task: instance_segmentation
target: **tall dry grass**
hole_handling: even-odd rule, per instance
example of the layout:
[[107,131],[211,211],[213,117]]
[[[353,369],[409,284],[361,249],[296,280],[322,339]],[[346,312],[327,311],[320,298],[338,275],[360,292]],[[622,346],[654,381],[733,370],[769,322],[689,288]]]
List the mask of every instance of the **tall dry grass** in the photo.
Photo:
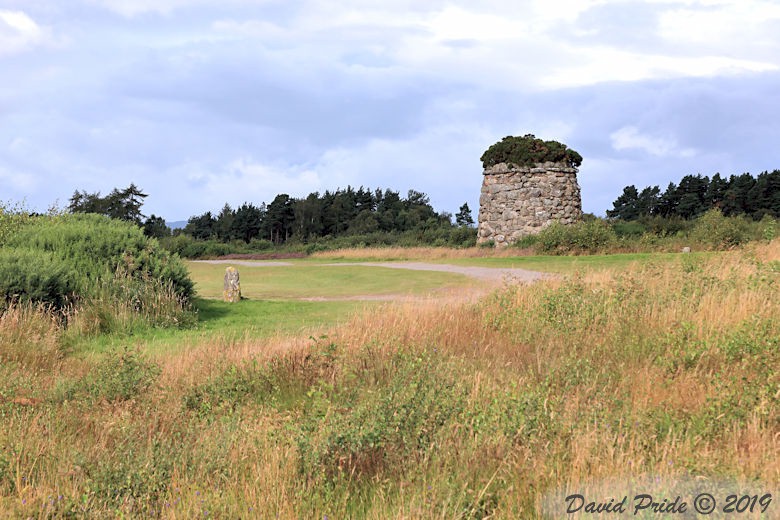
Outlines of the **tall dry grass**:
[[62,333],[61,318],[46,306],[29,303],[15,303],[0,311],[0,364],[12,362],[34,369],[50,367],[60,359],[62,355],[60,340]]
[[[772,492],[780,483],[780,363],[780,240],[731,255],[709,259],[686,258],[678,264],[653,264],[504,288],[477,302],[408,301],[374,308],[317,338],[230,339],[197,341],[155,358],[162,371],[152,388],[130,401],[64,400],[54,390],[46,402],[29,408],[4,402],[0,422],[0,509],[14,516],[64,517],[68,514],[173,518],[212,517],[347,518],[541,518],[550,498],[569,492],[627,492],[628,483],[648,478],[666,485],[731,478],[744,481],[750,493]],[[64,365],[57,376],[63,380],[83,378],[83,367]]]
[[513,257],[531,254],[531,251],[515,248],[497,248],[476,247],[457,249],[442,247],[370,247],[366,248],[354,248],[329,251],[321,251],[313,253],[310,257],[324,259],[389,261],[394,260],[434,260],[468,258],[501,257]]

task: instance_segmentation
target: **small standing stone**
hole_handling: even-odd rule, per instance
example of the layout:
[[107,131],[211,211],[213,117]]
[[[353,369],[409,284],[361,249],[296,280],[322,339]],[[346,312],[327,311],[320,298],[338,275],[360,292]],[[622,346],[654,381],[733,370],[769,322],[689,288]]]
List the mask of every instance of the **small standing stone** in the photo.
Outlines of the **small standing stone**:
[[232,303],[240,301],[241,297],[239,274],[238,270],[234,267],[230,266],[226,268],[223,289],[223,301]]
[[685,247],[683,247],[681,252],[684,253],[691,253],[691,248],[687,246]]

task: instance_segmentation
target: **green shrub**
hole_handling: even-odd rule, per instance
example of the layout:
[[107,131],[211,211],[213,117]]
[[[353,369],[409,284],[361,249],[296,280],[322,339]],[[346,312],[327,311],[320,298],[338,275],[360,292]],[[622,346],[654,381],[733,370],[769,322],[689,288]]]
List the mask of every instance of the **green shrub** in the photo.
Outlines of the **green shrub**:
[[266,251],[274,248],[274,244],[270,240],[254,238],[250,241],[249,246],[248,246],[250,250],[259,251]]
[[242,366],[230,366],[225,371],[202,384],[195,386],[186,393],[183,399],[185,409],[197,412],[201,416],[207,416],[214,412],[222,410],[233,411],[241,404],[247,401],[263,402],[271,399],[278,391],[279,383],[270,370],[265,369],[254,360]]
[[0,246],[2,246],[14,235],[28,223],[30,222],[31,218],[28,212],[20,205],[12,207],[0,202]]
[[562,162],[572,167],[579,167],[583,161],[580,154],[563,144],[556,141],[544,141],[530,134],[521,137],[508,136],[488,148],[480,158],[485,168],[501,163],[514,164],[520,166],[532,166],[537,163],[552,162]]
[[759,224],[761,228],[761,238],[766,241],[769,242],[775,239],[778,235],[778,225],[777,220],[768,215],[764,215]]
[[311,483],[332,482],[340,478],[370,477],[383,470],[389,470],[400,473],[410,466],[415,466],[437,449],[440,435],[450,423],[461,415],[466,401],[466,390],[457,382],[453,368],[431,353],[398,353],[392,361],[392,371],[386,385],[355,392],[353,388],[342,389],[342,393],[325,382],[311,389],[298,436],[299,471]]
[[194,286],[183,263],[160,247],[156,240],[147,238],[141,229],[132,224],[92,214],[78,214],[53,217],[38,217],[11,237],[7,245],[11,248],[25,248],[45,252],[67,264],[71,270],[79,273],[79,293],[86,296],[95,283],[115,277],[117,273],[140,279],[147,279],[155,283],[171,283],[177,294],[188,300],[193,294]]
[[717,249],[726,249],[737,246],[751,240],[751,228],[750,224],[745,217],[740,216],[728,217],[724,216],[719,209],[713,209],[708,211],[696,220],[695,224],[690,234],[690,238],[698,242]]
[[[180,234],[172,237],[164,238],[161,242],[163,248],[170,252],[178,255],[183,258],[198,258],[217,257],[229,254],[242,253],[249,253],[256,250],[253,245],[249,245],[240,240],[227,243],[213,239],[203,240],[197,239],[185,234]],[[253,244],[263,248],[262,241],[253,242]]]
[[612,227],[617,237],[621,238],[625,237],[632,238],[636,238],[641,236],[646,232],[647,228],[641,223],[637,221],[625,221],[619,220],[612,223]]
[[604,251],[617,243],[617,237],[612,227],[605,221],[599,219],[586,222],[581,222],[571,225],[566,225],[555,222],[541,231],[536,238],[536,247],[538,251],[545,253],[559,254],[580,253],[596,253]]
[[780,347],[780,337],[777,324],[773,321],[755,317],[745,321],[738,327],[731,331],[716,343],[717,348],[724,354],[730,363],[738,362],[744,359],[758,359],[765,360],[768,353],[777,352]]
[[82,379],[72,384],[65,383],[58,391],[61,400],[70,400],[80,398],[85,398],[89,400],[105,400],[111,402],[130,400],[144,392],[154,383],[161,371],[157,365],[147,359],[140,351],[131,349],[127,347],[117,352],[111,352]]
[[124,277],[102,283],[93,290],[88,298],[82,299],[77,308],[68,314],[68,324],[67,337],[92,335],[102,333],[131,333],[148,327],[159,328],[185,328],[195,325],[198,313],[192,309],[191,305],[175,292],[169,283],[161,285],[152,282]]
[[4,304],[0,301],[0,311],[12,301],[45,303],[59,309],[65,307],[72,301],[78,289],[78,277],[74,269],[64,260],[47,251],[24,248],[15,248],[10,247],[0,249],[0,295],[4,295]]
[[98,459],[87,466],[86,471],[89,477],[89,488],[94,497],[94,506],[96,510],[106,506],[118,512],[124,509],[135,513],[129,518],[155,518],[162,507],[164,499],[169,490],[173,469],[170,459],[170,451],[177,448],[173,446],[154,446],[153,450],[139,449],[130,442],[130,446],[120,446],[121,453],[108,460]]

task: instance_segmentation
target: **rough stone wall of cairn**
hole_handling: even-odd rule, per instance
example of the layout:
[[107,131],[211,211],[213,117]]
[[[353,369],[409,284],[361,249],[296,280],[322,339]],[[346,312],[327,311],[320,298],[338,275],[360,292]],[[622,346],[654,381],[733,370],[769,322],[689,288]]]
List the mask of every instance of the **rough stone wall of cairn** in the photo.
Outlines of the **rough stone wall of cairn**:
[[523,167],[501,163],[484,170],[480,201],[478,233],[478,243],[493,241],[497,246],[509,244],[525,236],[538,233],[553,222],[558,221],[564,224],[570,224],[579,220],[582,215],[580,189],[576,179],[577,170],[562,163],[551,163],[547,162],[530,167]]

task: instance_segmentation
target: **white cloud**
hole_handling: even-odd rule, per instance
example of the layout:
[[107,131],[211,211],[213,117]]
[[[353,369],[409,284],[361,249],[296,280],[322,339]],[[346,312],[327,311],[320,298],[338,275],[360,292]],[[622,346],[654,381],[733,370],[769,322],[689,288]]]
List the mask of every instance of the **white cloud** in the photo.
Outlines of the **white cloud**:
[[131,18],[149,13],[161,15],[168,15],[180,9],[198,7],[216,7],[224,9],[234,6],[259,6],[267,4],[275,0],[85,0],[90,3],[104,8],[126,17]]
[[29,173],[7,170],[0,165],[0,181],[4,184],[8,184],[12,188],[24,192],[28,192],[37,186],[38,184],[36,177]]
[[[334,8],[327,18],[310,14],[299,25],[290,26],[291,33],[313,47],[322,46],[324,52],[338,55],[339,45],[372,45],[382,28],[407,28],[408,32],[390,33],[382,41],[383,55],[391,57],[398,74],[412,74],[418,77],[472,84],[482,88],[503,88],[522,92],[576,87],[614,81],[634,81],[690,77],[709,77],[779,70],[780,45],[771,31],[766,38],[743,45],[735,42],[754,39],[744,34],[745,26],[754,31],[776,17],[780,7],[757,0],[746,1],[754,8],[740,8],[736,2],[702,4],[682,1],[676,11],[673,3],[658,3],[656,10],[662,21],[656,31],[658,40],[629,51],[615,42],[583,44],[576,17],[604,1],[576,1],[554,2],[539,0],[516,5],[500,2],[481,4],[455,2],[441,8],[433,7],[410,18],[408,13],[383,10],[375,4],[362,11]],[[339,31],[341,43],[334,42],[328,29]],[[364,38],[356,40],[351,37],[352,31]],[[718,28],[730,26],[726,34]],[[733,17],[742,22],[733,25]],[[711,20],[715,29],[707,27]]]
[[198,193],[200,199],[207,199],[206,209],[215,210],[227,201],[235,207],[246,201],[254,202],[265,201],[270,202],[277,194],[287,193],[294,197],[323,189],[323,184],[317,172],[305,167],[288,166],[280,167],[262,163],[250,157],[243,157],[231,161],[216,171],[208,171],[198,164],[183,164],[168,173],[171,178],[184,178],[191,187],[186,191]]
[[733,1],[710,2],[709,4],[685,2],[685,7],[666,11],[661,14],[659,33],[665,38],[671,41],[684,44],[703,44],[720,46],[725,52],[737,50],[753,42],[760,45],[771,44],[777,46],[775,30],[762,35],[763,28],[768,26],[770,22],[780,20],[780,5],[776,1],[756,0],[738,0]]
[[634,81],[690,77],[709,77],[747,73],[774,71],[780,69],[777,64],[761,61],[743,60],[720,56],[671,56],[637,53],[602,47],[573,49],[571,53],[579,55],[578,65],[565,64],[551,67],[550,71],[539,78],[541,85],[551,88],[564,88],[589,85],[612,81]]
[[150,12],[160,14],[168,14],[176,9],[184,6],[188,4],[188,0],[89,0],[93,3],[126,17],[131,17]]
[[680,148],[676,140],[666,137],[655,137],[641,134],[635,126],[625,126],[614,132],[610,136],[612,147],[618,151],[632,149],[637,149],[654,156],[663,157],[675,156],[680,157],[693,157],[696,153],[695,149],[688,148]]
[[88,0],[89,2],[129,18],[148,13],[154,13],[163,15],[167,15],[176,10],[183,7],[191,6],[195,4],[205,4],[214,2],[192,0]]
[[37,24],[32,18],[22,11],[18,11],[0,10],[0,57],[4,54],[11,54],[25,50],[44,41],[46,37],[46,31]]
[[[461,1],[424,3],[347,1],[336,4],[323,0],[304,0],[295,16],[280,20],[264,17],[221,18],[211,23],[212,34],[198,34],[196,39],[251,41],[262,44],[261,54],[297,72],[297,83],[318,85],[321,78],[336,74],[361,74],[360,81],[375,79],[370,88],[413,81],[467,84],[486,89],[497,88],[522,92],[578,87],[606,82],[691,77],[708,77],[770,71],[780,69],[780,44],[765,21],[776,19],[780,7],[761,0],[745,0],[746,8],[735,2],[679,1],[650,2],[661,22],[647,21],[654,40],[628,50],[617,42],[598,41],[598,30],[590,29],[596,38],[584,42],[581,37],[589,31],[578,25],[578,17],[592,8],[608,3],[604,0],[533,0],[517,3],[495,0],[477,4]],[[91,0],[113,5],[129,14],[152,9],[165,13],[183,4],[184,0]],[[360,66],[345,66],[344,57],[360,54]],[[744,27],[751,27],[751,35],[744,35]],[[625,4],[630,16],[631,4]]]

